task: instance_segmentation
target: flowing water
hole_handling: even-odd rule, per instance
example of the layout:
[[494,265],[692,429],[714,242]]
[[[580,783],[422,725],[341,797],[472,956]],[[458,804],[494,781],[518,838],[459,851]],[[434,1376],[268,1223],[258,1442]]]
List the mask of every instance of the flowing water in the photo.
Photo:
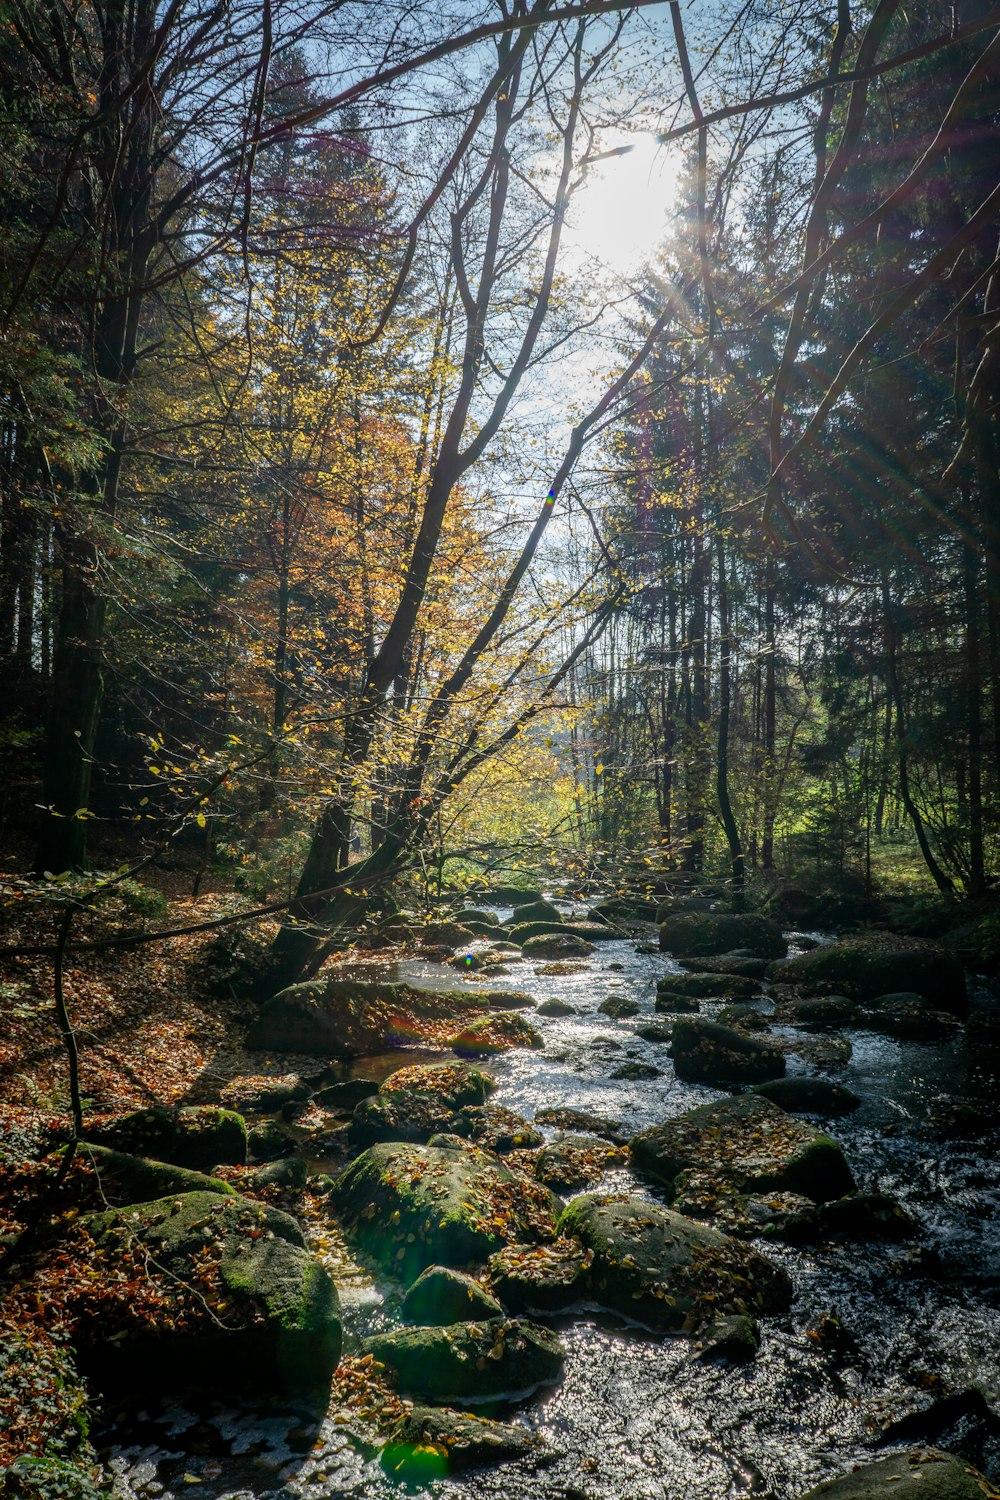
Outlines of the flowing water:
[[[761,1247],[790,1271],[797,1295],[789,1316],[764,1320],[761,1353],[749,1367],[700,1363],[685,1339],[657,1337],[597,1314],[567,1315],[554,1320],[567,1351],[564,1380],[524,1405],[492,1413],[525,1423],[544,1437],[552,1456],[544,1466],[509,1465],[435,1482],[424,1493],[453,1500],[675,1500],[732,1500],[742,1495],[791,1500],[823,1478],[869,1459],[886,1423],[925,1407],[941,1392],[977,1386],[989,1402],[1000,1405],[1000,1204],[994,1134],[973,1144],[935,1140],[924,1125],[937,1100],[954,1098],[994,1105],[1000,1054],[967,1047],[963,1037],[947,1043],[898,1042],[864,1031],[850,1033],[853,1058],[831,1075],[861,1095],[863,1107],[829,1126],[843,1144],[860,1188],[894,1194],[920,1223],[920,1237],[904,1245],[846,1244],[802,1251],[768,1241]],[[531,1119],[541,1107],[567,1105],[621,1121],[631,1133],[722,1094],[675,1079],[665,1046],[644,1041],[634,1032],[652,1013],[656,979],[680,966],[625,939],[604,943],[575,973],[541,975],[542,964],[516,961],[502,982],[542,1000],[557,997],[576,1007],[577,1015],[535,1020],[545,1037],[545,1051],[511,1052],[489,1063],[500,1085],[494,1099]],[[285,1404],[227,1404],[223,1401],[132,1412],[104,1437],[119,1496],[198,1500],[265,1496],[301,1500],[328,1495],[379,1500],[401,1492],[334,1416]],[[394,1323],[394,1293],[356,1271],[341,1283],[347,1351],[363,1336]],[[991,1420],[969,1414],[940,1437],[1000,1481],[1000,1441]],[[656,1187],[621,1169],[598,1186],[659,1199]],[[609,1020],[597,1008],[610,994],[637,999],[643,1013],[628,1020]],[[833,1316],[855,1342],[841,1353],[814,1337],[821,1320]],[[653,1065],[661,1075],[643,1081],[615,1081],[608,1075],[630,1059]],[[412,961],[400,966],[400,977],[441,984],[442,968]],[[788,1073],[812,1071],[793,1054]],[[372,1077],[372,1063],[360,1063],[354,1072]]]

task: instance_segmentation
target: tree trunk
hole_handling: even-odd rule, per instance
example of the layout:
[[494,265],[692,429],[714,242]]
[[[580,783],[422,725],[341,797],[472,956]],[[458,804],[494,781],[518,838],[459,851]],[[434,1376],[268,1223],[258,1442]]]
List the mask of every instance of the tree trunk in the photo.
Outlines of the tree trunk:
[[729,849],[731,869],[732,903],[734,910],[741,910],[744,903],[745,871],[743,850],[738,826],[733,811],[729,786],[729,742],[732,684],[731,679],[731,660],[732,644],[729,614],[729,594],[724,543],[720,533],[716,538],[719,618],[719,695],[716,787],[720,811]]

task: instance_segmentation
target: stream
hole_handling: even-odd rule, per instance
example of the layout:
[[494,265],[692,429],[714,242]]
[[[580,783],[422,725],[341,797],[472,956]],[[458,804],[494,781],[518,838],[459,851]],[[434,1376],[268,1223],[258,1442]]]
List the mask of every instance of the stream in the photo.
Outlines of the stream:
[[[567,1348],[564,1380],[521,1406],[490,1412],[539,1430],[552,1458],[482,1470],[429,1484],[422,1493],[454,1500],[668,1500],[729,1500],[742,1495],[793,1500],[813,1484],[891,1449],[875,1449],[882,1428],[948,1392],[977,1386],[991,1405],[1000,1405],[1000,1188],[996,1168],[997,1131],[980,1141],[939,1141],[925,1131],[926,1115],[936,1101],[955,1098],[995,1108],[1000,1054],[964,1042],[904,1043],[867,1031],[849,1031],[854,1053],[847,1065],[826,1073],[861,1096],[862,1107],[828,1126],[843,1146],[860,1188],[894,1195],[921,1225],[919,1238],[901,1245],[849,1243],[802,1251],[768,1239],[757,1243],[792,1276],[797,1297],[787,1317],[762,1320],[762,1347],[756,1362],[742,1366],[698,1362],[685,1338],[653,1336],[600,1313],[566,1314],[550,1320]],[[401,1492],[335,1416],[280,1401],[232,1404],[220,1400],[108,1410],[104,1432],[95,1434],[122,1500],[340,1496],[379,1500]],[[487,1063],[500,1085],[493,1099],[532,1120],[538,1108],[565,1105],[623,1122],[630,1134],[725,1093],[676,1080],[665,1047],[634,1035],[653,1014],[656,979],[681,967],[632,938],[603,943],[574,973],[541,975],[542,962],[516,961],[503,978],[484,981],[571,1003],[579,1013],[561,1018],[531,1017],[545,1037],[545,1051],[511,1051]],[[397,1295],[354,1266],[339,1276],[347,1353],[370,1332],[396,1325]],[[934,1437],[1000,1480],[1000,1438],[992,1422],[971,1414]],[[454,971],[413,959],[396,966],[397,977],[454,988]],[[618,1169],[590,1190],[622,1190],[667,1203],[650,1182]],[[843,1356],[808,1332],[832,1315],[855,1343]],[[641,1015],[616,1021],[597,1011],[610,994],[639,1000]],[[609,1073],[632,1059],[661,1069],[660,1076],[636,1081],[612,1081]],[[383,1077],[389,1063],[366,1059],[350,1070],[358,1077]],[[816,1070],[792,1054],[788,1075]],[[777,1034],[816,1044],[816,1036],[788,1030]],[[724,1002],[703,1001],[702,1014],[712,1017]],[[900,1448],[925,1438],[917,1431]]]

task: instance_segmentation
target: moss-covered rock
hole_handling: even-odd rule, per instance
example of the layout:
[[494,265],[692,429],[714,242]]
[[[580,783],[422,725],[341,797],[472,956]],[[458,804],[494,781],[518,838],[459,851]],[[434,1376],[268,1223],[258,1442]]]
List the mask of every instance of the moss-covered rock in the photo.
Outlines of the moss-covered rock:
[[243,1117],[231,1110],[214,1106],[203,1105],[177,1109],[157,1106],[135,1112],[120,1119],[90,1130],[87,1138],[112,1149],[198,1171],[206,1171],[215,1166],[245,1164],[247,1156],[247,1128]]
[[587,1296],[592,1253],[574,1238],[560,1237],[534,1246],[512,1245],[494,1254],[489,1260],[487,1275],[489,1284],[510,1311],[543,1314],[563,1310]]
[[522,1116],[502,1105],[469,1106],[461,1114],[460,1134],[466,1135],[480,1148],[493,1154],[505,1154],[517,1150],[530,1150],[542,1145],[544,1137]]
[[824,1481],[801,1496],[798,1500],[981,1500],[995,1489],[984,1476],[964,1459],[934,1448],[919,1448],[855,1468],[852,1472]]
[[485,1321],[458,1323],[443,1327],[407,1328],[367,1338],[363,1349],[390,1370],[400,1391],[408,1395],[428,1397],[433,1400],[472,1403],[527,1393],[559,1379],[565,1358],[563,1347],[554,1332],[526,1320],[497,1318]]
[[246,1047],[275,1053],[284,1051],[345,1060],[378,1054],[395,1038],[408,1035],[412,1016],[439,1018],[458,1015],[487,1006],[487,996],[470,991],[429,992],[407,984],[336,979],[320,980],[289,987],[267,1000],[245,1038]]
[[432,1264],[458,1268],[482,1263],[506,1244],[554,1237],[558,1204],[542,1185],[511,1171],[475,1147],[462,1149],[383,1143],[370,1148],[337,1179],[330,1193],[331,1203],[353,1243],[389,1273],[407,1282]]
[[593,952],[592,943],[586,939],[569,932],[562,933],[536,933],[525,938],[522,943],[522,952],[526,958],[556,959],[586,956]]
[[618,995],[613,995],[608,997],[597,1007],[598,1013],[617,1019],[632,1017],[639,1014],[641,1009],[640,1003],[629,997]]
[[190,1285],[196,1290],[179,1313],[166,1302],[161,1319],[155,1313],[130,1324],[131,1304],[118,1309],[125,1323],[121,1336],[109,1339],[108,1328],[116,1288],[134,1304],[127,1280],[110,1282],[111,1297],[104,1307],[81,1315],[72,1333],[81,1364],[103,1381],[190,1386],[249,1378],[256,1385],[302,1386],[320,1384],[329,1378],[340,1356],[341,1332],[337,1291],[325,1270],[306,1250],[301,1230],[289,1215],[243,1198],[198,1192],[168,1196],[151,1202],[89,1215],[82,1222],[96,1243],[98,1256],[109,1255],[114,1262],[127,1253],[155,1284],[161,1277],[169,1289]]
[[380,1456],[380,1464],[390,1478],[415,1488],[423,1488],[431,1481],[479,1467],[524,1459],[544,1450],[540,1437],[524,1426],[496,1421],[437,1407],[413,1406],[396,1423]]
[[628,1136],[622,1124],[591,1112],[567,1106],[549,1106],[536,1111],[536,1124],[596,1136],[615,1145],[627,1145]]
[[611,1168],[627,1164],[627,1154],[623,1148],[597,1136],[581,1134],[567,1134],[559,1137],[539,1150],[534,1162],[534,1171],[537,1179],[555,1192],[574,1191],[600,1179]]
[[537,1007],[536,1015],[554,1018],[560,1018],[572,1015],[578,1014],[577,1008],[570,1004],[557,998],[553,998],[544,1002]]
[[435,1134],[455,1131],[458,1120],[457,1112],[440,1094],[402,1088],[368,1097],[357,1106],[348,1129],[349,1138],[354,1145],[362,1147],[379,1142],[426,1142]]
[[503,1308],[494,1296],[472,1277],[447,1267],[433,1266],[423,1271],[407,1292],[402,1302],[401,1313],[405,1321],[423,1326],[446,1326],[457,1322],[486,1320],[503,1315]]
[[834,1029],[857,1025],[861,1017],[859,1007],[847,997],[834,995],[796,998],[792,997],[783,998],[780,1005],[774,1014],[776,1024],[801,1026],[814,1030]]
[[654,1008],[657,1013],[668,1014],[693,1015],[700,1013],[701,1003],[695,996],[672,990],[662,992],[658,991],[655,998]]
[[556,906],[546,900],[542,899],[520,905],[516,911],[517,924],[539,923],[548,924],[562,924],[562,914]]
[[701,999],[742,999],[758,995],[761,985],[755,980],[737,975],[687,972],[682,974],[662,977],[657,982],[657,996],[675,994],[690,996]]
[[890,992],[911,991],[922,996],[938,1009],[956,1015],[964,1014],[967,1007],[966,985],[962,966],[955,956],[936,944],[909,937],[901,938],[886,932],[848,939],[798,955],[780,966],[779,975],[782,983],[834,988],[851,998],[863,1003]]
[[787,1112],[831,1116],[849,1113],[860,1106],[861,1098],[845,1087],[822,1078],[798,1076],[774,1080],[757,1085],[753,1091]]
[[781,958],[787,951],[787,944],[777,923],[759,914],[681,911],[669,914],[660,926],[660,948],[680,958],[708,956],[727,953],[735,949],[745,949],[752,958]]
[[170,1193],[205,1192],[232,1196],[235,1190],[221,1179],[159,1161],[134,1156],[92,1143],[81,1143],[78,1149],[79,1162],[90,1166],[98,1178],[103,1199],[112,1206],[122,1206],[154,1200]]
[[448,1044],[454,1051],[463,1056],[488,1056],[515,1048],[543,1048],[544,1040],[539,1031],[521,1016],[514,1013],[498,1012],[473,1020],[450,1038]]
[[760,1329],[755,1319],[746,1314],[735,1314],[714,1319],[705,1329],[699,1341],[699,1356],[703,1361],[724,1360],[734,1363],[748,1363],[756,1357],[760,1346]]
[[465,926],[476,924],[492,929],[499,927],[499,919],[495,913],[472,907],[465,907],[455,913],[453,920],[458,923]]
[[709,957],[687,957],[681,960],[681,966],[687,973],[727,975],[757,980],[764,979],[766,971],[766,959],[735,953],[730,953]]
[[256,1163],[273,1162],[292,1154],[296,1146],[296,1138],[277,1121],[267,1120],[249,1130],[247,1143],[249,1158]]
[[914,1237],[918,1232],[917,1224],[896,1199],[884,1194],[872,1193],[850,1195],[803,1210],[789,1217],[780,1228],[780,1238],[795,1244],[824,1244],[834,1240],[870,1240],[901,1241]]
[[716,1017],[717,1024],[734,1027],[742,1032],[762,1032],[770,1029],[771,1017],[763,1011],[757,1003],[749,1001],[738,1001],[721,1008]]
[[408,1065],[389,1075],[382,1084],[380,1091],[384,1094],[404,1090],[412,1090],[436,1095],[454,1109],[483,1105],[497,1086],[496,1081],[489,1073],[468,1063],[457,1061]]
[[785,1273],[757,1252],[710,1228],[643,1200],[620,1195],[582,1195],[568,1205],[559,1223],[560,1234],[576,1237],[593,1255],[589,1279],[590,1295],[607,1308],[658,1331],[694,1331],[719,1314],[785,1310],[791,1301],[791,1286]]
[[671,1184],[690,1168],[709,1173],[718,1181],[746,1194],[771,1190],[801,1195],[816,1202],[825,1202],[853,1191],[853,1178],[840,1146],[828,1136],[755,1094],[701,1106],[638,1134],[629,1142],[634,1164]]
[[954,1015],[933,1007],[923,996],[912,992],[901,992],[877,996],[869,1002],[864,1022],[868,1028],[899,1039],[929,1042],[946,1039],[954,1035],[960,1023]]
[[783,1076],[786,1070],[785,1056],[780,1049],[770,1043],[748,1036],[741,1031],[699,1018],[681,1017],[672,1024],[671,1054],[677,1076],[686,1081],[715,1084],[756,1083]]

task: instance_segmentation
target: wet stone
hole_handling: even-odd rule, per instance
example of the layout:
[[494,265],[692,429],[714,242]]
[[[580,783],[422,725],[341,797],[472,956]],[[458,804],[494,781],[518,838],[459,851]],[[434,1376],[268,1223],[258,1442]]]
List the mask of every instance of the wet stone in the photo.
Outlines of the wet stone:
[[655,999],[654,1008],[658,1013],[679,1014],[699,1014],[701,1007],[700,1002],[696,997],[673,991],[662,993],[658,992]]
[[758,1095],[746,1095],[696,1108],[639,1134],[629,1142],[635,1165],[669,1183],[691,1168],[712,1174],[720,1183],[743,1193],[770,1190],[799,1193],[818,1203],[839,1197],[853,1189],[853,1178],[839,1145],[811,1125],[793,1117]]
[[636,1060],[631,1060],[622,1064],[611,1072],[609,1076],[612,1080],[629,1081],[641,1081],[663,1076],[663,1071],[654,1065]]
[[681,1019],[674,1023],[671,1050],[677,1077],[689,1082],[718,1083],[755,1083],[783,1075],[785,1071],[785,1058],[776,1046],[749,1037],[734,1029],[701,1019]]
[[435,1094],[454,1109],[485,1104],[487,1098],[497,1087],[495,1079],[487,1072],[468,1063],[457,1062],[414,1064],[395,1071],[382,1083],[380,1092],[386,1094],[401,1090]]
[[577,1008],[572,1005],[556,998],[544,1002],[537,1007],[536,1015],[557,1018],[578,1014]]
[[640,1013],[641,1007],[636,1000],[623,996],[612,995],[605,999],[597,1008],[598,1012],[615,1019],[632,1017]]
[[461,1117],[461,1134],[467,1134],[469,1138],[484,1150],[497,1154],[504,1154],[517,1150],[532,1149],[542,1145],[544,1139],[523,1116],[503,1106],[490,1105],[463,1110]]
[[566,1106],[545,1107],[536,1111],[535,1120],[536,1124],[597,1136],[616,1145],[627,1145],[628,1135],[622,1124],[591,1112]]
[[399,1390],[404,1394],[466,1404],[527,1394],[541,1386],[555,1383],[561,1376],[564,1359],[563,1345],[552,1331],[524,1319],[498,1319],[462,1322],[443,1327],[412,1328],[376,1335],[364,1341],[363,1350],[388,1368]]
[[738,999],[749,998],[759,993],[760,986],[754,979],[730,975],[689,972],[677,975],[669,975],[657,980],[657,996],[676,994],[702,999]]
[[496,1253],[488,1262],[488,1278],[490,1286],[506,1307],[515,1312],[548,1313],[565,1309],[586,1296],[592,1254],[575,1239],[558,1238],[536,1246],[513,1245]]
[[636,1028],[635,1035],[647,1041],[657,1044],[667,1044],[672,1040],[673,1030],[672,1023],[656,1022],[651,1022]]
[[606,1308],[655,1330],[693,1332],[719,1314],[785,1310],[791,1301],[791,1285],[785,1272],[757,1252],[711,1228],[646,1201],[622,1195],[583,1195],[571,1201],[559,1222],[560,1234],[577,1237],[593,1254],[590,1276],[590,1295]]
[[556,1192],[578,1189],[598,1180],[612,1167],[626,1165],[628,1160],[627,1152],[621,1147],[594,1135],[565,1135],[544,1146],[535,1159],[534,1170],[538,1180]]
[[760,1346],[760,1329],[757,1321],[745,1313],[714,1319],[704,1330],[699,1340],[699,1357],[704,1361],[725,1360],[734,1363],[748,1363],[756,1357]]
[[472,1277],[446,1267],[432,1266],[421,1273],[404,1297],[401,1308],[402,1317],[408,1322],[428,1326],[442,1326],[463,1321],[488,1319],[502,1315],[503,1310],[499,1302]]
[[540,1183],[509,1170],[475,1146],[454,1149],[408,1144],[385,1143],[373,1146],[347,1168],[330,1189],[330,1201],[350,1241],[392,1275],[408,1282],[428,1266],[439,1263],[457,1268],[481,1263],[507,1243],[536,1241],[554,1237],[558,1202]]
[[474,1468],[519,1460],[544,1451],[541,1439],[528,1428],[434,1407],[414,1406],[398,1419],[380,1456],[381,1467],[393,1479],[419,1490],[431,1481]]
[[787,1077],[756,1085],[753,1092],[767,1099],[787,1112],[829,1116],[847,1114],[859,1107],[862,1100],[848,1088],[824,1079],[809,1077]]
[[799,1497],[799,1500],[981,1500],[995,1491],[985,1476],[960,1457],[934,1448],[921,1448],[859,1467],[851,1472],[823,1482]]
[[454,1051],[463,1056],[486,1056],[517,1048],[543,1048],[544,1042],[541,1033],[520,1015],[502,1012],[476,1019],[451,1038],[449,1044]]

